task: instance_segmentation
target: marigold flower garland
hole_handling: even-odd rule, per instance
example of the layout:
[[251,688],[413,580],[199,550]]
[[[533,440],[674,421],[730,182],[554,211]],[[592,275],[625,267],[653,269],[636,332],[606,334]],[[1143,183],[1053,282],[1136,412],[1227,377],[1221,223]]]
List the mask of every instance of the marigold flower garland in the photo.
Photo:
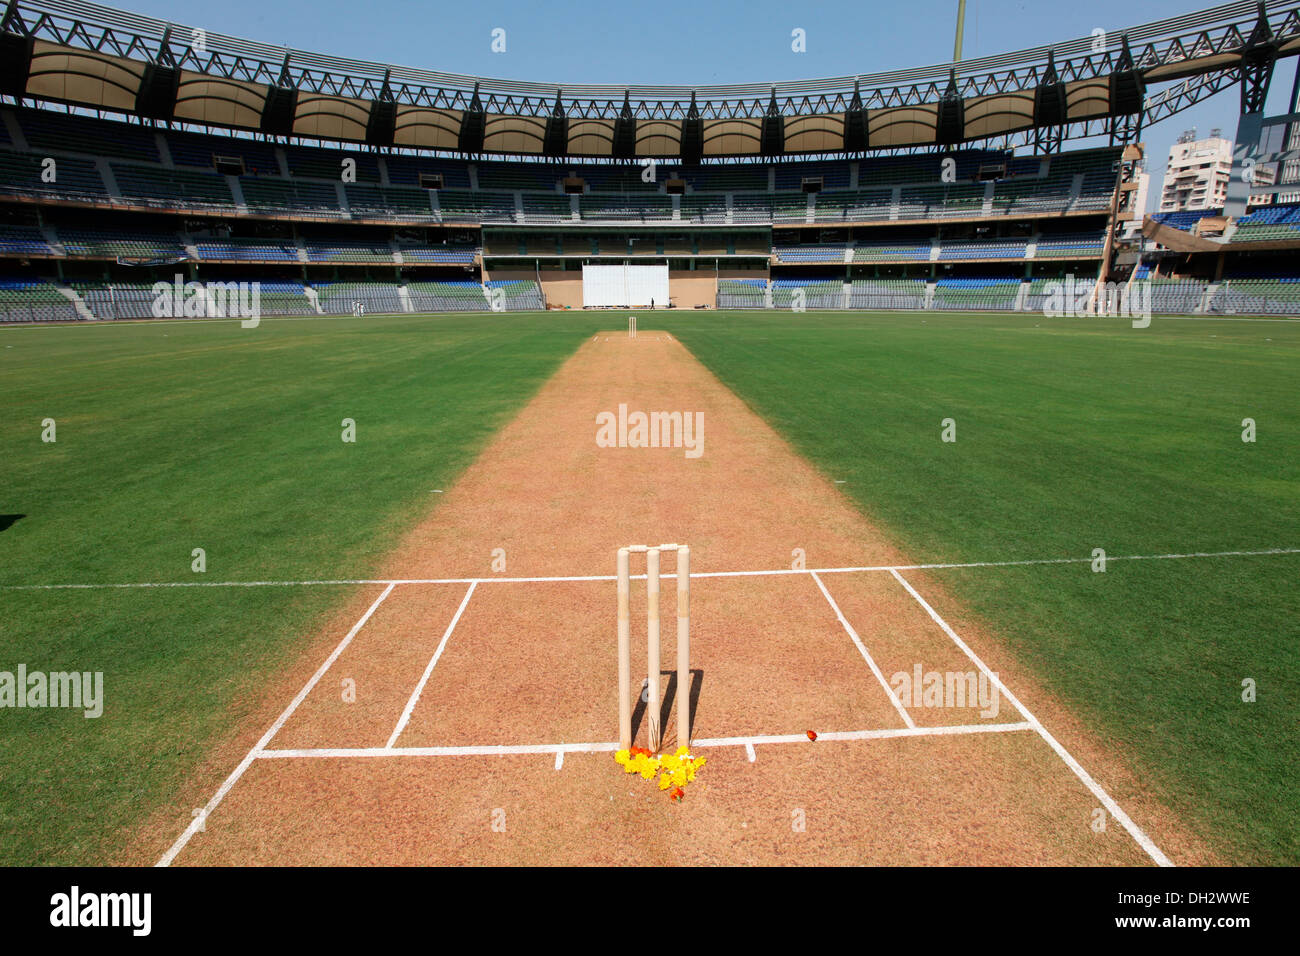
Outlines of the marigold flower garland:
[[627,750],[619,750],[614,757],[627,774],[637,774],[646,780],[653,780],[658,774],[658,786],[661,791],[671,790],[669,799],[676,802],[684,798],[684,786],[694,780],[697,772],[706,762],[705,758],[692,756],[683,744],[674,753],[655,756],[648,749],[634,746]]

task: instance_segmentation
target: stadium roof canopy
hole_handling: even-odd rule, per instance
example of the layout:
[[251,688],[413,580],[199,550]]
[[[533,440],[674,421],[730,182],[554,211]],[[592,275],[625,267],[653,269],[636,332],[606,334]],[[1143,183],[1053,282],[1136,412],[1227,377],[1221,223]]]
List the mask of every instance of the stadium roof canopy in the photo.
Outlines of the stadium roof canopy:
[[1300,0],[1233,2],[1190,14],[1017,52],[891,72],[771,83],[696,87],[569,85],[467,76],[328,56],[227,36],[78,0],[7,0],[0,32],[0,94],[176,122],[305,138],[476,154],[629,159],[655,157],[693,162],[714,158],[825,154],[944,147],[967,143],[1056,148],[1065,139],[1105,135],[1115,142],[1136,138],[1144,124],[1164,118],[1240,81],[1243,112],[1260,109],[1275,60],[1300,53]]

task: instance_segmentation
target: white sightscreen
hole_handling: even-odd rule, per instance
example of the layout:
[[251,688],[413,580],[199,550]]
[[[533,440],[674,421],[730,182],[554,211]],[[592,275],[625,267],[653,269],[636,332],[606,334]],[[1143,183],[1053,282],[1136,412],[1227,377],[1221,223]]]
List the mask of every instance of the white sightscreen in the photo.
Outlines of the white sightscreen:
[[668,268],[667,263],[647,265],[583,265],[583,307],[640,307],[650,305],[652,301],[657,306],[666,307],[669,302],[669,287]]

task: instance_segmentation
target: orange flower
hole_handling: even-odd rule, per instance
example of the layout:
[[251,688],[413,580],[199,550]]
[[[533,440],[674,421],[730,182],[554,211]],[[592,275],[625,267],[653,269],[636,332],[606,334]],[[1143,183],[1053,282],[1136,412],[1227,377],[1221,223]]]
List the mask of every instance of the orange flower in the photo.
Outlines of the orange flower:
[[684,792],[683,788],[679,786],[672,791],[669,798],[673,801],[681,801],[684,797]]
[[813,730],[806,731],[807,736],[810,741],[816,741],[818,736]]

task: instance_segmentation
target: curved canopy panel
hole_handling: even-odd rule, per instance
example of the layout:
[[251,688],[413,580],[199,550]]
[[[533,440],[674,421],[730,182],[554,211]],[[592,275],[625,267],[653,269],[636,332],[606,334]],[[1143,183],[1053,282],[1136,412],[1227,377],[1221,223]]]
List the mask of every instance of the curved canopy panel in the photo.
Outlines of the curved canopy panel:
[[639,156],[650,157],[674,157],[680,155],[681,143],[681,122],[662,120],[642,120],[637,124],[636,139],[636,152]]
[[331,140],[364,141],[370,106],[368,101],[360,99],[317,95],[303,92],[298,99],[293,128],[295,135]]
[[484,137],[483,148],[485,152],[515,154],[540,155],[543,151],[546,122],[545,117],[535,117],[495,114],[487,116]]
[[1089,79],[1066,84],[1067,116],[1072,121],[1079,121],[1107,115],[1110,111],[1110,86],[1107,79]]
[[182,71],[177,93],[174,116],[179,120],[213,126],[255,130],[259,128],[268,93],[268,86],[217,77],[189,71]]
[[938,114],[937,104],[926,104],[921,106],[874,110],[868,112],[868,145],[872,148],[889,148],[911,146],[934,145],[936,141]]
[[965,101],[964,113],[964,133],[967,139],[979,139],[1031,128],[1035,125],[1035,97],[1032,90],[972,98]]
[[761,139],[761,119],[729,119],[727,120],[706,120],[703,125],[704,156],[748,156],[759,155]]
[[[190,28],[81,0],[6,0],[0,30],[6,56],[20,55],[23,61],[8,67],[2,93],[169,121],[347,142],[475,153],[627,158],[630,150],[645,157],[720,158],[924,148],[983,142],[998,149],[1028,143],[1036,128],[1050,129],[1055,140],[1106,135],[1114,141],[1130,139],[1142,125],[1172,115],[1235,83],[1258,82],[1260,65],[1300,53],[1300,0],[1237,0],[1191,13],[1015,52],[900,70],[816,79],[719,85],[588,85],[477,77],[317,54],[224,35]],[[1148,83],[1167,85],[1148,94]]]
[[843,113],[791,117],[787,119],[784,127],[785,139],[785,152],[790,153],[829,153],[841,151],[844,145],[844,130],[845,126]]
[[464,115],[462,111],[399,105],[396,111],[394,142],[396,146],[437,150],[454,150],[458,148],[458,138]]
[[145,62],[37,40],[34,46],[26,90],[28,96],[60,102],[126,112],[134,111],[136,100],[146,66]]
[[568,151],[570,155],[589,157],[609,157],[613,154],[614,121],[602,119],[584,119],[572,118],[568,125]]

